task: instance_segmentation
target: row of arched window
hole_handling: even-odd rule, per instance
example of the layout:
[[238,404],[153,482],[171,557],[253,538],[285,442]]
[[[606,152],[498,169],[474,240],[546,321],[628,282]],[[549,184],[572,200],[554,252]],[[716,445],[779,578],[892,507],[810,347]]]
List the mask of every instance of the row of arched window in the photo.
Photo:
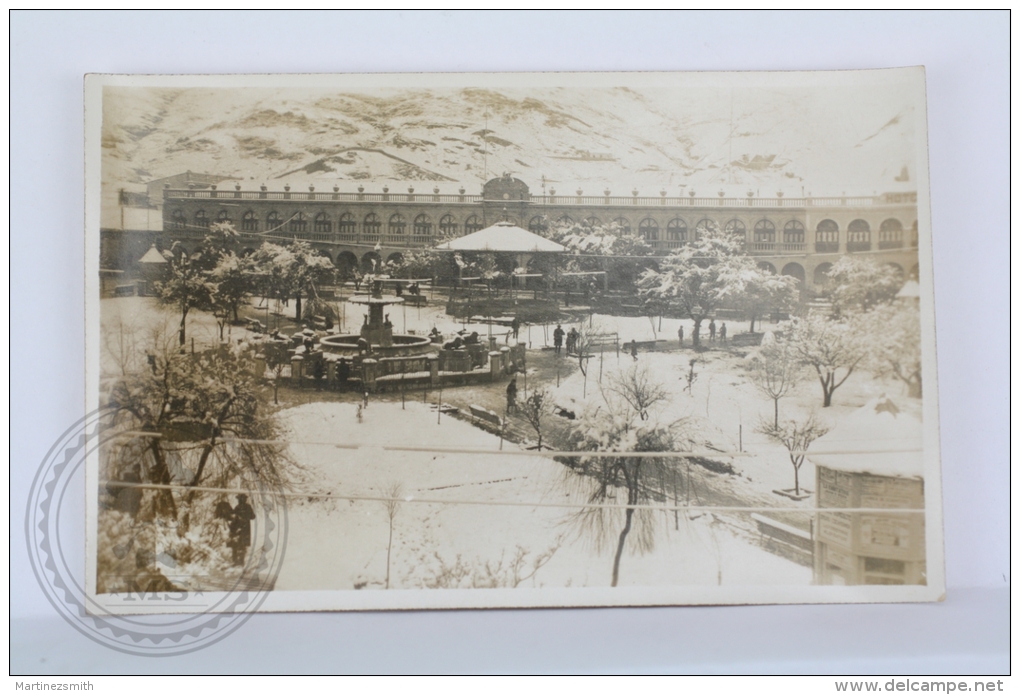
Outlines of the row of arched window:
[[[242,214],[240,228],[243,233],[283,233],[327,235],[334,233],[334,217],[324,211],[311,218],[300,211],[286,218],[276,211],[269,212],[263,221],[253,210]],[[790,220],[784,224],[780,239],[775,222],[763,218],[754,223],[753,243],[774,243],[779,240],[789,244],[805,243],[805,227],[799,220]],[[368,235],[403,235],[408,233],[408,219],[400,213],[393,214],[385,221],[375,213],[370,213],[360,220],[361,233]],[[423,213],[413,218],[409,231],[416,236],[431,236],[437,232],[443,236],[457,236],[461,231],[461,225],[452,214],[443,215],[436,226],[429,215]],[[718,222],[706,218],[695,223],[692,235],[685,219],[675,218],[667,223],[664,235],[666,241],[683,242],[699,238],[706,232],[718,229]],[[903,244],[903,225],[897,218],[883,220],[879,229],[879,245],[889,247]],[[211,221],[204,210],[197,210],[190,222],[182,210],[175,210],[171,215],[171,228],[183,230],[190,228],[208,229]],[[847,226],[847,242],[850,248],[871,243],[871,227],[864,219],[855,219]],[[839,245],[839,226],[834,220],[826,219],[816,224],[815,243],[821,245]],[[645,218],[639,222],[637,231],[646,241],[660,241],[660,225],[655,219]],[[358,234],[359,220],[350,212],[341,214],[335,223],[335,231],[340,234]],[[546,233],[549,228],[548,218],[540,215],[530,218],[528,229],[536,233]],[[740,236],[746,235],[746,226],[740,219],[731,219],[722,226],[725,232]],[[472,214],[463,222],[463,234],[470,234],[483,228],[482,219]],[[630,223],[624,216],[611,220],[610,225],[626,233],[632,230]],[[578,224],[568,214],[554,220],[558,228],[568,228]],[[602,220],[591,215],[580,222],[581,226],[590,228],[602,226]],[[216,222],[233,222],[227,210],[219,210]],[[916,243],[918,222],[914,222],[912,243]]]
[[[317,214],[313,219],[300,211],[286,218],[276,211],[269,212],[263,221],[254,211],[247,211],[241,216],[240,225],[241,232],[260,233],[285,232],[298,234],[312,232],[317,235],[333,234],[334,229],[340,234],[358,234],[359,220],[351,213],[341,213],[335,224],[332,216],[324,212]],[[452,215],[443,215],[436,225],[428,214],[420,214],[414,218],[410,225],[411,233],[418,236],[432,236],[436,231],[445,236],[457,235],[462,227]],[[183,211],[175,210],[171,215],[171,228],[181,230],[192,228],[208,229],[211,221],[204,210],[197,211],[189,221]],[[362,234],[377,235],[384,232],[384,220],[376,213],[369,213],[360,222]],[[409,226],[407,218],[398,212],[386,219],[385,232],[392,235],[407,234]],[[483,228],[482,219],[472,214],[463,223],[464,233],[472,233]],[[227,210],[221,210],[216,217],[217,222],[234,223]]]

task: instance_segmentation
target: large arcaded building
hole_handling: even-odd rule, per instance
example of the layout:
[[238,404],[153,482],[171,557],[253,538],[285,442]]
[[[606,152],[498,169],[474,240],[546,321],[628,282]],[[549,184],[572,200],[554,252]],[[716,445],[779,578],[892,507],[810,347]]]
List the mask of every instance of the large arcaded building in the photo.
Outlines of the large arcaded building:
[[362,265],[373,259],[387,259],[410,248],[428,246],[445,236],[467,234],[504,219],[539,233],[552,224],[612,225],[638,232],[664,256],[687,242],[700,230],[712,225],[744,235],[747,249],[763,266],[800,279],[809,291],[819,288],[830,265],[844,253],[867,255],[916,277],[918,232],[916,193],[889,193],[873,196],[825,197],[727,197],[722,194],[703,194],[642,196],[635,190],[624,196],[580,190],[533,195],[524,181],[505,175],[485,183],[481,195],[468,195],[463,188],[453,196],[419,188],[422,182],[397,191],[384,186],[379,192],[368,192],[360,185],[356,191],[326,190],[267,190],[242,190],[239,185],[224,190],[212,185],[162,189],[162,233],[149,242],[179,241],[185,246],[198,243],[213,222],[230,221],[241,233],[240,250],[253,249],[264,241],[307,240],[340,266]]

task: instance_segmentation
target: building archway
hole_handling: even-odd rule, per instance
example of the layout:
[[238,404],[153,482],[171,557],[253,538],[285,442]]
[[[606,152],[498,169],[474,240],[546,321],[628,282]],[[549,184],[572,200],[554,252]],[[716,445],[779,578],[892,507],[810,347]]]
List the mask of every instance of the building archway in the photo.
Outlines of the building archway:
[[244,213],[241,224],[243,232],[259,232],[259,220],[256,214],[253,210],[249,210]]
[[575,221],[568,215],[561,215],[556,221],[556,226],[562,229],[569,229],[575,225]]
[[398,266],[403,265],[404,261],[404,254],[400,252],[392,252],[387,258],[387,263],[392,264]]
[[364,219],[363,224],[363,234],[370,236],[378,236],[381,232],[381,220],[377,214],[373,213],[368,213]]
[[432,236],[432,219],[426,214],[422,213],[415,217],[413,225],[413,233],[417,236]]
[[349,251],[342,251],[337,255],[336,264],[341,273],[341,277],[349,277],[358,266],[359,264],[357,256],[353,253]]
[[464,224],[465,234],[470,234],[481,230],[483,227],[481,220],[475,215],[468,217]]
[[289,222],[289,231],[294,234],[303,234],[308,232],[308,216],[301,212],[296,212],[291,218]]
[[775,267],[772,263],[765,261],[759,261],[757,265],[759,269],[766,271],[773,275],[777,275],[777,271]]
[[277,231],[282,227],[282,223],[280,214],[274,210],[267,214],[266,223],[266,232],[269,233]]
[[834,220],[828,219],[824,219],[817,224],[816,229],[815,251],[821,253],[835,253],[839,251],[839,226]]
[[232,220],[229,213],[226,209],[222,209],[218,211],[217,218],[217,223],[224,224],[232,224]]
[[776,235],[776,228],[774,223],[767,219],[761,219],[755,223],[754,230],[754,243],[765,243],[770,244],[775,243]]
[[683,242],[687,241],[688,229],[686,222],[680,218],[674,218],[667,223],[667,241]]
[[659,227],[657,222],[651,218],[644,218],[639,224],[639,233],[645,240],[651,242],[658,241],[659,235]]
[[171,214],[171,228],[175,230],[185,230],[189,226],[184,212],[180,210],[174,210]]
[[455,218],[450,213],[441,217],[439,223],[439,230],[441,235],[446,237],[455,236],[458,230],[458,224]]
[[598,217],[594,216],[589,216],[583,220],[582,225],[587,228],[599,227],[602,225],[601,221]]
[[376,273],[381,271],[383,262],[380,254],[374,251],[369,251],[362,256],[361,263],[361,268],[363,273]]
[[905,279],[905,272],[903,267],[897,263],[893,262],[888,262],[883,264],[893,269],[896,274],[897,278],[901,280]]
[[328,235],[332,233],[332,222],[329,215],[325,212],[321,212],[314,218],[314,232],[318,235]]
[[783,242],[789,244],[803,244],[805,240],[805,226],[798,220],[790,220],[784,225],[783,238]]
[[883,221],[880,226],[879,233],[879,249],[889,249],[902,248],[903,244],[903,225],[898,219],[890,218]]
[[204,210],[198,210],[194,216],[194,223],[197,228],[204,229],[209,229],[209,219],[206,214]]
[[536,215],[530,219],[527,229],[533,233],[542,235],[548,232],[548,227],[547,218],[542,215]]
[[392,214],[389,219],[387,231],[388,235],[404,235],[406,231],[406,219],[400,213]]
[[805,269],[798,263],[792,262],[786,264],[782,269],[782,275],[793,277],[797,280],[800,287],[805,285],[806,278]]
[[828,286],[830,279],[828,275],[829,270],[832,268],[832,263],[825,262],[817,265],[813,272],[813,284],[818,287],[824,287]]
[[320,248],[314,248],[313,251],[316,255],[326,258],[333,264],[333,258],[330,252],[324,249]]
[[854,252],[871,251],[871,233],[870,226],[866,220],[860,219],[855,219],[849,223],[847,230],[847,252]]
[[355,217],[350,213],[348,212],[341,215],[338,221],[338,232],[341,234],[351,235],[356,234],[357,223]]
[[[706,234],[718,232],[719,228],[718,223],[711,219],[703,218],[696,225],[694,235],[695,240],[699,240],[705,236]],[[742,228],[742,223],[740,223]]]
[[631,228],[629,220],[623,216],[613,219],[612,224],[615,230],[615,231],[628,236],[631,232]]

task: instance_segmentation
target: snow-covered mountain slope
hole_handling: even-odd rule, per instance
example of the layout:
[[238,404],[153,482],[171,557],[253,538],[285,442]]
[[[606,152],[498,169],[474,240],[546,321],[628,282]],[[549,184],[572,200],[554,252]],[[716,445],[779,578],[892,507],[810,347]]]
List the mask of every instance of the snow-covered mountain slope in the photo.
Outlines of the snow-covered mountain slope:
[[138,189],[149,180],[189,170],[233,177],[249,188],[257,184],[353,188],[358,182],[389,183],[421,182],[419,190],[453,191],[462,185],[475,194],[484,180],[508,171],[528,182],[536,194],[543,186],[598,195],[607,187],[617,196],[638,188],[642,195],[698,189],[704,194],[722,189],[737,196],[748,190],[767,197],[782,189],[791,195],[859,194],[912,188],[915,162],[911,107],[861,90],[634,90],[629,88],[516,90],[464,89],[383,91],[367,94],[267,88],[209,89],[107,88],[104,96],[103,169],[104,187]]

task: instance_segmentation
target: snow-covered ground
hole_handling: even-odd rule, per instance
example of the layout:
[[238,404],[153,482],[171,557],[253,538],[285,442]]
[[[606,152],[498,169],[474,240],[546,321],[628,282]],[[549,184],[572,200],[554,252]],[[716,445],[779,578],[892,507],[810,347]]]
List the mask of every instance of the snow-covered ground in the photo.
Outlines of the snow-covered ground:
[[[399,483],[401,503],[395,515],[391,561],[391,587],[414,588],[433,586],[452,579],[458,587],[485,584],[492,575],[512,583],[508,567],[520,548],[526,553],[519,577],[530,573],[538,556],[555,549],[551,559],[520,586],[609,586],[613,553],[599,551],[569,522],[573,509],[563,506],[583,501],[561,463],[525,454],[500,456],[422,452],[383,452],[381,446],[500,448],[498,438],[459,420],[444,415],[438,423],[435,411],[419,402],[406,404],[373,402],[358,421],[354,404],[316,403],[289,409],[283,415],[292,440],[319,444],[291,444],[291,455],[306,467],[302,490],[315,494],[291,500],[286,559],[276,586],[277,590],[377,588],[384,587],[389,524],[384,501],[352,501],[341,497],[388,497],[394,483]],[[771,554],[735,535],[729,527],[702,513],[689,520],[680,515],[678,531],[672,513],[661,512],[654,551],[641,556],[626,552],[621,563],[620,585],[808,584],[811,570]],[[359,450],[337,448],[328,444],[362,444]],[[503,569],[488,573],[485,564],[494,569],[501,560]],[[503,443],[505,451],[521,451],[509,443]]]
[[[291,503],[287,556],[278,589],[324,589],[379,588],[385,585],[389,525],[385,502],[341,499],[390,497],[392,486],[399,483],[401,502],[394,518],[389,581],[392,587],[507,585],[523,577],[521,586],[607,586],[611,579],[612,549],[599,549],[571,523],[572,505],[583,502],[583,492],[563,464],[529,455],[509,440],[503,443],[507,456],[427,452],[383,452],[380,446],[499,448],[499,438],[460,419],[434,412],[437,393],[431,392],[426,406],[418,396],[402,407],[398,395],[375,396],[359,422],[351,395],[303,393],[296,402],[314,400],[281,411],[294,459],[304,470]],[[692,463],[681,499],[693,505],[748,506],[793,509],[772,516],[807,531],[816,499],[791,500],[773,491],[793,487],[793,471],[786,450],[757,431],[760,420],[772,417],[772,402],[755,389],[746,366],[748,350],[711,349],[697,354],[690,349],[691,321],[595,315],[591,320],[605,332],[617,332],[622,342],[664,340],[656,351],[639,351],[637,361],[625,352],[606,351],[592,360],[585,378],[572,357],[555,358],[548,346],[554,326],[522,327],[521,339],[530,343],[528,388],[547,387],[557,405],[577,412],[601,400],[599,372],[603,387],[616,371],[646,368],[670,395],[661,418],[687,421],[699,446],[738,455],[713,455],[712,460],[732,466],[733,473],[712,472]],[[640,556],[626,551],[621,566],[621,585],[685,585],[746,583],[809,584],[811,570],[760,548],[754,523],[745,512],[691,513],[690,518],[662,511],[654,551]],[[918,410],[920,402],[905,397],[903,385],[857,371],[836,391],[832,407],[822,408],[821,388],[809,369],[793,392],[779,402],[781,419],[815,414],[832,428],[868,401],[886,392],[902,408]],[[129,350],[163,322],[174,332],[177,318],[146,298],[103,299],[104,373],[115,371],[121,324],[131,327]],[[446,315],[439,297],[427,307],[394,307],[390,317],[398,330],[426,334],[433,326],[446,334],[465,327],[487,336],[488,326],[465,324]],[[470,403],[501,411],[504,383],[446,389],[442,400],[465,411]],[[212,342],[216,328],[211,316],[194,311],[189,318],[189,336]],[[535,437],[525,422],[516,417],[510,423],[516,442]],[[347,331],[362,323],[362,308],[348,304],[344,318]],[[814,465],[805,461],[800,473],[801,487],[814,491]],[[550,427],[563,433],[574,423],[551,415]],[[747,330],[747,323],[727,322],[730,336]],[[676,330],[683,324],[687,338],[683,350],[677,345]],[[536,560],[552,550],[554,555],[531,576]],[[689,390],[685,388],[692,358],[697,376]],[[333,444],[359,444],[361,449],[336,448]],[[248,334],[234,326],[234,340]],[[492,327],[501,342],[506,329]],[[519,559],[517,575],[509,568]]]

